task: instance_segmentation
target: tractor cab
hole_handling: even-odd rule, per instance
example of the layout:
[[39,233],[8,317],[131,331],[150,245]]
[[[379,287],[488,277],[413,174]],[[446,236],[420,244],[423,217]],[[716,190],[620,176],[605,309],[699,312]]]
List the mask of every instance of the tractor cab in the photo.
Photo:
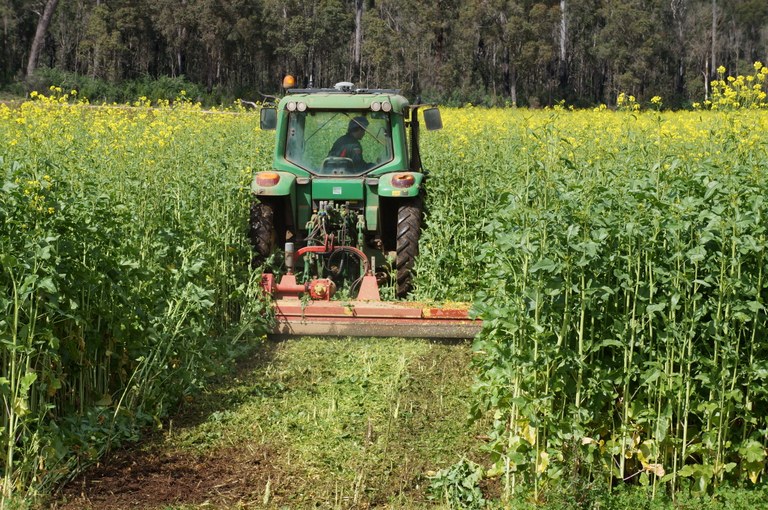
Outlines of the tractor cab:
[[[288,94],[274,107],[266,107],[261,110],[261,126],[262,130],[273,129],[277,131],[274,165],[299,174],[304,170],[314,175],[361,175],[369,173],[380,174],[390,171],[405,170],[421,171],[418,147],[418,134],[419,124],[415,113],[422,105],[412,105],[396,90],[383,90],[351,89],[349,82],[342,82],[332,89],[289,89]],[[442,128],[438,108],[430,108],[424,112],[427,130]],[[411,137],[406,136],[410,128]]]

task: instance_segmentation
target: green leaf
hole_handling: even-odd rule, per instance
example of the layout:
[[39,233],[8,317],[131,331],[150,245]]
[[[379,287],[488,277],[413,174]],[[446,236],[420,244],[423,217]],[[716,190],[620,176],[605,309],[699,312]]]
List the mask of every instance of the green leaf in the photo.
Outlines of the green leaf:
[[719,187],[719,185],[718,181],[713,181],[708,182],[704,198],[706,200],[712,197],[713,194],[718,191]]
[[20,383],[19,390],[22,394],[28,392],[33,383],[37,380],[37,374],[34,372],[28,372],[21,378]]
[[647,386],[654,382],[661,376],[663,372],[661,370],[655,369],[657,370],[653,370],[651,374],[647,377],[643,383],[644,386]]
[[599,345],[601,347],[613,347],[622,348],[626,345],[625,344],[617,340],[613,339],[606,339],[602,341],[601,341]]
[[[700,245],[688,251],[686,255],[693,264],[703,261],[706,257],[706,249]],[[704,283],[703,281],[699,283]],[[709,286],[708,284],[705,286]]]
[[746,444],[739,448],[739,452],[746,461],[750,463],[762,463],[766,457],[766,451],[762,444],[755,440],[749,440]]
[[56,294],[57,290],[56,286],[51,276],[46,276],[38,281],[38,288],[43,290],[51,294]]
[[107,393],[108,394],[105,394],[98,400],[95,403],[96,406],[105,407],[109,406],[112,404],[112,400],[111,395]]
[[539,271],[552,272],[556,267],[555,262],[548,258],[544,258],[535,263],[530,269],[530,273],[534,273]]
[[19,264],[16,258],[9,254],[5,253],[6,254],[0,254],[0,263],[5,269],[9,270],[14,268]]

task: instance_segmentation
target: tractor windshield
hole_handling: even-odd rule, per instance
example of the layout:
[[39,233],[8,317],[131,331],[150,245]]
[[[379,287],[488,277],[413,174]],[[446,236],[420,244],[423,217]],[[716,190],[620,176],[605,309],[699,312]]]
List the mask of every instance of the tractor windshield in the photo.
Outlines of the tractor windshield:
[[392,160],[393,154],[389,115],[383,112],[359,111],[332,111],[311,110],[302,112],[294,111],[289,114],[285,156],[287,160],[315,174],[322,175],[361,175]]

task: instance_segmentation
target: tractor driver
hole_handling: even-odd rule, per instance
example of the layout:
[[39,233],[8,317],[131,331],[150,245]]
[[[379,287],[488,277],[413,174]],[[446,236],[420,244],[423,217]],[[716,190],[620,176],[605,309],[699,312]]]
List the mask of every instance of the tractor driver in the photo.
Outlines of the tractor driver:
[[369,122],[367,118],[363,116],[357,116],[349,121],[347,133],[336,140],[327,156],[332,157],[337,157],[348,158],[352,160],[351,170],[360,171],[367,169],[374,165],[365,161],[362,154],[362,147],[360,141],[364,136]]

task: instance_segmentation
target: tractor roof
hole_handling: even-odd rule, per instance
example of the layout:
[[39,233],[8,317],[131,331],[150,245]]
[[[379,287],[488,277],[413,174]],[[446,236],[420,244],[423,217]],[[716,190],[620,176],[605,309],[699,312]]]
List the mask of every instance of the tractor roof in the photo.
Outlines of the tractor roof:
[[278,109],[283,110],[289,102],[303,102],[309,110],[314,108],[321,109],[340,110],[371,109],[371,105],[376,102],[381,103],[387,102],[391,104],[394,112],[401,113],[409,107],[409,101],[401,95],[399,90],[381,89],[358,89],[353,91],[332,89],[289,89],[288,94],[279,101]]

